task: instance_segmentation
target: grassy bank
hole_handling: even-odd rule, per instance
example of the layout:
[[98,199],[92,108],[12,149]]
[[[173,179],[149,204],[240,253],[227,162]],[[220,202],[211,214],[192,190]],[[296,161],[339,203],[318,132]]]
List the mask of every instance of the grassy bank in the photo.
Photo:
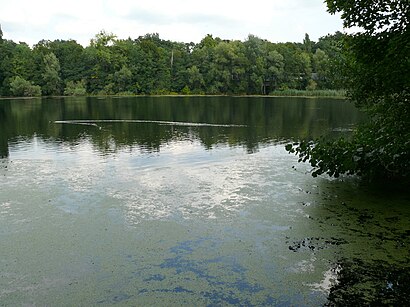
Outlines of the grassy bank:
[[269,94],[271,96],[288,96],[293,97],[291,96],[306,97],[329,97],[342,98],[346,98],[346,91],[344,90],[303,90],[290,89],[286,90],[274,91]]

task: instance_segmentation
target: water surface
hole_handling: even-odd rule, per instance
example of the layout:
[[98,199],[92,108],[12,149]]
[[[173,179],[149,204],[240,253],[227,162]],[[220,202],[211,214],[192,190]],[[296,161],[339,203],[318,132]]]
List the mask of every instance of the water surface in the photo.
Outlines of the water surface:
[[[222,305],[259,306],[317,306],[340,297],[345,285],[367,295],[378,291],[386,297],[398,297],[406,291],[403,285],[408,275],[409,245],[409,196],[394,190],[375,189],[352,179],[333,180],[327,177],[311,178],[307,164],[297,164],[297,159],[283,149],[287,141],[302,138],[348,136],[349,132],[361,119],[359,112],[346,101],[295,98],[193,97],[139,97],[135,98],[74,98],[0,101],[0,301],[6,305],[119,305],[218,306]],[[360,271],[363,280],[346,279],[346,273]],[[369,268],[380,268],[378,275]]]

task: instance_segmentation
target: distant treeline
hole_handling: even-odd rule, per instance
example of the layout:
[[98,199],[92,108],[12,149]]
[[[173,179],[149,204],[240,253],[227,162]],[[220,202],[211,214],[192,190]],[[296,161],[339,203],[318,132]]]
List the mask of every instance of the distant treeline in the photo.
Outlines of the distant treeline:
[[343,34],[339,32],[320,38],[317,42],[311,41],[307,33],[302,43],[273,43],[250,34],[245,41],[228,41],[208,35],[197,44],[176,42],[160,39],[159,34],[148,34],[135,39],[117,39],[115,35],[102,31],[95,36],[85,48],[74,40],[42,40],[31,48],[24,42],[17,43],[4,39],[0,28],[0,96],[80,95],[145,94],[235,94],[262,95],[291,89],[300,90],[335,90],[343,88],[341,68],[344,61],[342,51]]

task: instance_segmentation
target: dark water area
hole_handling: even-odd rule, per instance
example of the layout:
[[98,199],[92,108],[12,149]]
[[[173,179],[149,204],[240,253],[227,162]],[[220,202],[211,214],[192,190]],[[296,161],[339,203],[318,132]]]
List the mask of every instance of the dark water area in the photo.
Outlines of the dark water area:
[[[45,140],[76,143],[85,133],[100,152],[104,153],[119,148],[136,145],[146,151],[158,151],[161,145],[168,142],[185,138],[196,138],[207,150],[217,144],[244,145],[250,153],[266,144],[297,137],[318,137],[324,134],[342,132],[351,128],[360,119],[360,113],[350,104],[342,100],[332,99],[277,98],[231,97],[134,97],[130,98],[72,98],[17,100],[2,100],[0,104],[1,154],[7,156],[9,141],[20,138],[31,138],[34,134]],[[57,124],[51,125],[55,121],[71,121],[81,121],[70,125]],[[107,148],[108,142],[112,142],[115,148]],[[83,126],[93,126],[100,129],[87,129]]]
[[129,98],[60,98],[0,101],[0,305],[71,306],[147,306],[311,306],[406,305],[409,292],[410,195],[406,189],[365,184],[356,178],[333,179],[326,176],[311,177],[309,164],[297,164],[297,158],[283,150],[286,142],[306,138],[348,136],[363,117],[349,102],[333,99],[243,97],[133,97]]

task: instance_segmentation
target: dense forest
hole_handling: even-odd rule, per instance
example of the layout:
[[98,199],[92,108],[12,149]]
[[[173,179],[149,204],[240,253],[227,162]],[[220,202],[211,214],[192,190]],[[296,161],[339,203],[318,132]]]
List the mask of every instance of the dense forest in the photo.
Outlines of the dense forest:
[[344,60],[341,50],[343,34],[339,32],[320,38],[317,42],[311,41],[307,33],[302,43],[273,43],[250,34],[245,41],[225,40],[208,35],[197,44],[176,42],[160,39],[159,34],[147,34],[136,39],[119,39],[113,34],[102,31],[90,40],[89,46],[84,47],[73,40],[40,41],[32,47],[23,42],[16,43],[11,40],[4,39],[0,28],[0,96],[80,95],[91,94],[96,95],[127,94],[239,94],[262,95],[288,89],[307,90],[342,89],[342,79],[340,67]]

